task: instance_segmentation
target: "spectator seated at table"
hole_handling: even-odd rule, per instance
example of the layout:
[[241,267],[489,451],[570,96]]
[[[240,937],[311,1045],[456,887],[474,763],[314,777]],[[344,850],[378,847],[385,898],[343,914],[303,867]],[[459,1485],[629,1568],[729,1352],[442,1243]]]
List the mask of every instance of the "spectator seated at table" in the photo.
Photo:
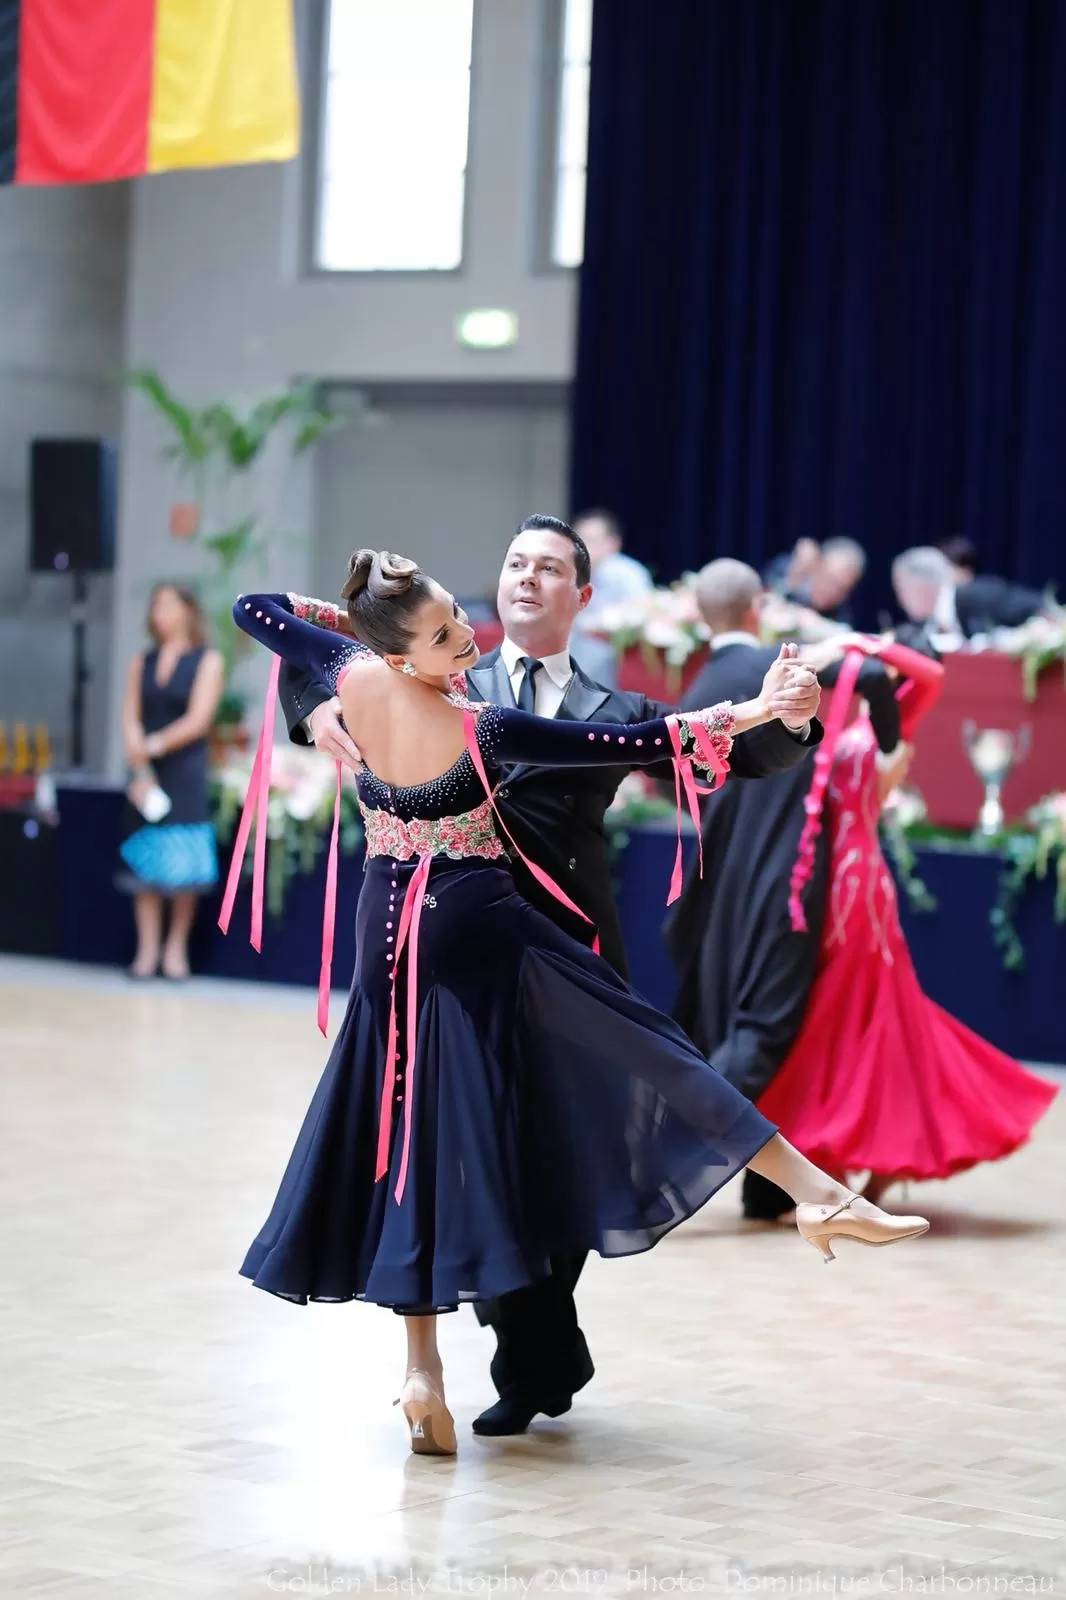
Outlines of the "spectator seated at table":
[[817,542],[809,538],[799,538],[791,552],[783,553],[768,563],[761,576],[766,590],[782,595],[799,592],[807,583],[818,564],[821,552]]
[[992,633],[997,629],[1018,627],[1048,609],[1046,598],[1040,591],[994,576],[978,576],[960,584],[951,562],[942,551],[933,547],[917,547],[904,551],[893,563],[893,584],[899,605],[912,622],[925,624],[940,648],[958,648],[965,640]]
[[786,593],[789,599],[812,610],[825,619],[854,627],[851,598],[865,571],[866,557],[864,550],[853,539],[833,538],[822,545],[807,579]]

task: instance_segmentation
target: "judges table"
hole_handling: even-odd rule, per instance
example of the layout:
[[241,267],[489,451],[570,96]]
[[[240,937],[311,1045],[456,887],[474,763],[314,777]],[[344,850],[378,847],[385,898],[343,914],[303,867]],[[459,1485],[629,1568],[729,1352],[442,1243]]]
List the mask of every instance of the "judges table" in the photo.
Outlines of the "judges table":
[[1003,788],[1002,800],[1008,820],[1015,820],[1049,792],[1066,789],[1066,686],[1061,665],[1050,666],[1038,679],[1035,701],[1024,699],[1021,666],[1017,661],[990,652],[977,654],[958,653],[945,659],[945,675],[939,699],[919,725],[909,782],[921,791],[931,820],[942,827],[972,828],[984,793],[966,752],[963,729],[968,719],[977,728],[996,728],[1016,734],[1027,727],[1028,753],[1013,768]]
[[[962,727],[970,719],[979,728],[994,728],[1014,732],[1028,728],[1029,752],[1010,772],[1002,797],[1007,818],[1014,821],[1047,793],[1066,788],[1066,680],[1060,666],[1052,666],[1039,677],[1035,701],[1024,699],[1021,664],[991,651],[977,654],[958,653],[945,657],[945,675],[939,701],[920,723],[909,782],[921,791],[931,822],[944,828],[972,828],[982,799],[982,789],[967,756]],[[706,657],[704,651],[690,657],[682,669],[668,673],[660,653],[632,648],[625,652],[618,666],[618,685],[673,704],[695,676]],[[498,623],[477,625],[478,644],[485,651],[498,643],[502,633]]]
[[[1021,972],[1005,972],[991,936],[988,914],[997,893],[999,857],[919,849],[917,871],[939,904],[934,913],[903,916],[919,977],[930,996],[996,1044],[1022,1059],[1066,1062],[1066,1033],[1060,996],[1066,967],[1066,926],[1053,923],[1051,882],[1035,883],[1023,900],[1016,921],[1027,955]],[[25,899],[39,902],[36,922],[6,918],[0,930],[0,948],[50,953],[71,961],[124,966],[133,958],[133,935],[130,902],[112,886],[123,796],[114,789],[60,788],[60,825],[27,835],[13,812],[5,814],[10,826],[0,829],[0,868],[7,883],[20,882]],[[228,938],[217,929],[218,892],[203,903],[192,951],[197,971],[218,977],[313,985],[317,982],[325,864],[321,856],[313,873],[291,878],[281,920],[266,916],[261,957],[248,945],[249,891],[243,884]],[[674,981],[659,937],[676,841],[672,827],[652,826],[628,829],[628,844],[616,857],[615,878],[622,923],[635,986],[661,1008],[669,1007]],[[341,857],[333,981],[346,988],[354,965],[354,923],[363,860],[360,854]],[[313,1026],[313,998],[308,994],[308,1022]]]
[[[996,900],[1001,864],[999,855],[918,847],[914,869],[937,904],[936,911],[916,914],[901,904],[901,919],[920,983],[934,1001],[996,1045],[1022,1060],[1066,1064],[1066,1016],[1060,1000],[1066,969],[1066,924],[1055,924],[1053,909],[1054,890],[1050,880],[1035,883],[1023,898],[1015,923],[1026,954],[1022,971],[1006,971],[992,937],[989,913]],[[672,992],[672,970],[660,938],[664,896],[677,842],[673,829],[659,828],[633,829],[630,844],[621,857],[617,877],[618,902],[635,985],[660,1006]]]

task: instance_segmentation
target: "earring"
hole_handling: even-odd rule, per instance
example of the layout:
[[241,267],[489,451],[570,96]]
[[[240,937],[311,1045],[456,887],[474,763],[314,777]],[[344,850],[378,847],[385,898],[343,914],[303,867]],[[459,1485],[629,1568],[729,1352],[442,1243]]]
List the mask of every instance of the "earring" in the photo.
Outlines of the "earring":
[[413,676],[416,675],[416,669],[412,666],[410,662],[405,662],[402,669],[404,674]]

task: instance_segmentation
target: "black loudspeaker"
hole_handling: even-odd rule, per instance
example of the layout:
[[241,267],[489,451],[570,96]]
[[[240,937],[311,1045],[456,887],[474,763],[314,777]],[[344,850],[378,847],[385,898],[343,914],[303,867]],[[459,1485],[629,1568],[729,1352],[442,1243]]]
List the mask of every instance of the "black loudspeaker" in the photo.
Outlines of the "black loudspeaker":
[[114,446],[99,439],[36,439],[31,443],[31,567],[33,571],[110,572],[114,563],[116,506],[116,463]]

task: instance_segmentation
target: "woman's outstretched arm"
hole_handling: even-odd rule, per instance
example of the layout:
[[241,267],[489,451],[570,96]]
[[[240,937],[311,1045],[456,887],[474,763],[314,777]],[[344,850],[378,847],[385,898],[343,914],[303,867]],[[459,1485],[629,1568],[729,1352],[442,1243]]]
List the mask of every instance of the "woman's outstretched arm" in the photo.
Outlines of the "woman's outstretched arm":
[[[501,764],[523,763],[547,767],[588,766],[651,766],[678,755],[691,759],[696,767],[713,772],[727,764],[734,735],[772,720],[769,709],[761,699],[733,705],[727,702],[705,710],[670,715],[632,724],[583,722],[544,718],[514,709],[491,706],[480,711],[477,739],[488,757]],[[709,749],[718,760],[709,759]]]
[[254,593],[240,596],[234,605],[232,615],[238,627],[281,657],[286,664],[324,682],[334,692],[342,673],[359,659],[374,658],[372,653],[336,625],[343,615],[338,608],[288,593]]

